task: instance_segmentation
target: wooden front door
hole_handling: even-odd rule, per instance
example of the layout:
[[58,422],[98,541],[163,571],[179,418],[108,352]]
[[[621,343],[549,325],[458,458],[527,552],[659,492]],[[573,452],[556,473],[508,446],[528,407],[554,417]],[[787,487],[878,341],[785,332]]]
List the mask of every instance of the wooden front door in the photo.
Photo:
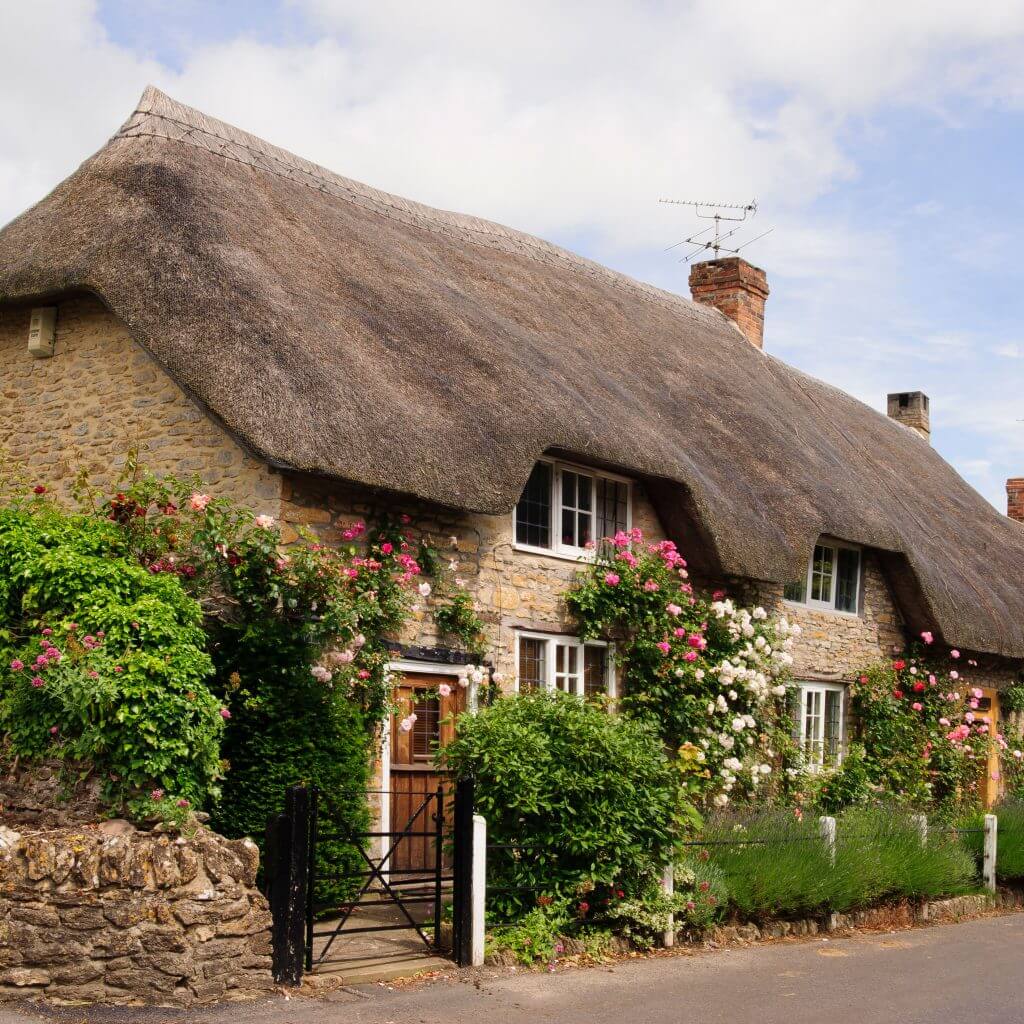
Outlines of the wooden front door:
[[[465,691],[457,685],[455,677],[407,673],[395,693],[400,711],[391,718],[390,831],[404,830],[419,807],[447,780],[444,773],[437,771],[434,763],[436,751],[453,739],[455,716],[465,708]],[[413,835],[401,839],[390,862],[392,868],[405,870],[433,870],[435,866],[435,841],[431,836]],[[409,829],[416,833],[431,832],[435,826],[436,800],[432,800]],[[409,731],[401,729],[401,721],[413,712],[417,718]],[[452,688],[449,696],[437,696],[438,686],[443,683]],[[451,804],[450,795],[445,804],[446,823],[450,825]]]
[[974,712],[976,721],[985,721],[989,727],[988,737],[992,740],[987,760],[980,769],[979,794],[984,807],[989,809],[997,800],[1001,789],[1000,774],[1000,753],[994,738],[1000,727],[999,718],[999,702],[997,690],[982,687],[983,697],[979,700],[980,708]]

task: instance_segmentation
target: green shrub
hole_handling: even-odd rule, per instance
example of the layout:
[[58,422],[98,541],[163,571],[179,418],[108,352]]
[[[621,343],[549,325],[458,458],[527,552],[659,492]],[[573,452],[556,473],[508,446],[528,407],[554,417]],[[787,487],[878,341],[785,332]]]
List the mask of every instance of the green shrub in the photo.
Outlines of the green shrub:
[[575,912],[582,921],[603,911],[611,900],[640,893],[652,874],[672,858],[673,848],[693,813],[681,799],[679,774],[666,757],[660,740],[650,723],[612,714],[593,704],[557,692],[526,694],[502,699],[477,714],[460,716],[455,740],[444,751],[446,763],[458,777],[475,776],[477,809],[488,821],[489,843],[516,849],[494,849],[489,856],[488,880],[493,892],[488,906],[498,920],[514,919],[536,905],[538,896],[574,901]]
[[[229,766],[211,823],[227,837],[251,836],[262,849],[268,817],[282,811],[286,787],[300,783],[319,787],[323,793],[320,831],[357,833],[369,830],[370,816],[366,797],[370,765],[370,737],[359,706],[342,691],[322,685],[309,672],[309,651],[300,632],[282,623],[275,629],[263,622],[258,630],[225,627],[216,633],[213,647],[217,665],[217,677],[227,688],[233,716],[222,750]],[[355,845],[341,842],[318,843],[318,871],[322,878],[315,895],[317,902],[335,902],[352,892],[354,881],[338,877],[367,867]]]
[[978,888],[973,859],[956,837],[933,831],[923,847],[916,821],[906,812],[885,808],[862,808],[849,810],[837,823],[836,857],[833,865],[819,831],[818,819],[801,819],[791,812],[769,811],[753,814],[718,816],[709,822],[703,834],[712,863],[721,871],[732,907],[745,917],[757,919],[778,915],[796,915],[833,910],[843,912],[885,899],[923,899],[966,892]]
[[[999,879],[1009,881],[1018,881],[1024,878],[1024,802],[1013,798],[1002,801],[991,810],[997,817],[997,841],[996,872]],[[956,827],[963,830],[962,841],[970,851],[979,867],[982,861],[984,841],[983,831],[985,814],[978,812],[961,818],[956,823]]]
[[63,511],[41,499],[0,507],[0,729],[9,736],[11,752],[26,758],[54,756],[90,761],[103,779],[110,802],[146,817],[151,792],[165,791],[194,805],[213,793],[220,773],[219,743],[223,727],[220,704],[206,684],[213,668],[205,649],[201,606],[185,592],[177,577],[150,573],[128,556],[121,532],[108,521]]
[[864,805],[875,795],[876,789],[871,780],[865,750],[862,744],[852,742],[840,766],[832,770],[823,770],[816,779],[813,775],[807,778],[811,786],[817,783],[813,804],[824,814],[835,814],[849,807]]

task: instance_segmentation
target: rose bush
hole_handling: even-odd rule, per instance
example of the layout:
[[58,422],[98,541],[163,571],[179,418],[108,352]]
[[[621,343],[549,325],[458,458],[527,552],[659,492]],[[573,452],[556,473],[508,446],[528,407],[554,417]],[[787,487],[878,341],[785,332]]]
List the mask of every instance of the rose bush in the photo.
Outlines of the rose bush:
[[791,646],[800,629],[783,618],[771,620],[763,608],[745,609],[717,592],[709,598],[697,594],[689,580],[686,562],[671,541],[645,545],[640,529],[603,540],[593,564],[566,597],[585,639],[601,638],[613,642],[622,685],[621,708],[628,713],[652,720],[665,743],[679,753],[677,763],[694,798],[723,807],[733,795],[750,795],[771,787],[772,776],[791,753],[790,724],[786,710]]

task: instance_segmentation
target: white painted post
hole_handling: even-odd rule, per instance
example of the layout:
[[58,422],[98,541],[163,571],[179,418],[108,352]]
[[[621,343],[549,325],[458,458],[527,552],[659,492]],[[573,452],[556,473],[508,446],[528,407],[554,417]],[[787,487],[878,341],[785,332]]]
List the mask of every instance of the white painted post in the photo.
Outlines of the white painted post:
[[[666,895],[671,896],[674,894],[674,865],[670,863],[663,868],[662,883],[662,890]],[[666,929],[663,933],[662,938],[662,943],[665,948],[669,948],[674,946],[675,935],[674,914],[669,913],[667,918]]]
[[471,942],[472,966],[483,966],[485,957],[485,915],[486,893],[486,850],[487,830],[486,821],[482,815],[473,814],[473,849],[471,911],[472,943]]
[[819,828],[821,837],[825,844],[828,851],[830,863],[834,866],[836,855],[836,818],[829,816],[823,816],[819,818]]
[[997,829],[998,823],[996,815],[986,814],[984,818],[983,878],[985,888],[991,892],[996,892],[996,864],[997,842]]
[[916,814],[911,817],[918,829],[920,840],[922,847],[926,847],[928,840],[928,820],[926,814]]

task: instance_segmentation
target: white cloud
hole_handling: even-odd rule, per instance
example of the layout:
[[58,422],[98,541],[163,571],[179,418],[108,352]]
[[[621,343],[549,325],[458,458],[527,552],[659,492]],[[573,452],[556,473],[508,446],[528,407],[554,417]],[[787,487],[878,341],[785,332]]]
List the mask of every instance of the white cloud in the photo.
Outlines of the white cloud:
[[[113,43],[100,25],[93,0],[35,0],[0,5],[0,94],[6,129],[0,147],[0,224],[39,198],[103,142],[127,116],[147,80],[196,106],[348,175],[428,203],[489,217],[544,236],[578,243],[612,265],[683,291],[686,270],[662,249],[692,231],[694,222],[657,198],[759,199],[762,211],[745,237],[775,227],[749,256],[769,268],[773,289],[767,335],[774,351],[879,406],[887,390],[923,387],[939,399],[948,372],[988,348],[1006,360],[1024,355],[1018,342],[987,346],[964,325],[932,322],[930,310],[908,303],[902,237],[888,222],[870,222],[853,210],[823,216],[819,200],[856,181],[860,173],[849,127],[871,138],[876,113],[915,106],[956,119],[964,96],[1009,106],[1024,104],[1024,4],[1011,0],[974,3],[916,0],[790,0],[785,4],[711,0],[674,4],[601,0],[521,0],[516,5],[447,0],[415,5],[399,0],[291,0],[288,12],[309,17],[313,33],[282,33],[278,44],[246,37],[177,46],[174,69]],[[1007,435],[1015,395],[1002,399],[993,373],[991,402],[958,379],[957,412],[936,401],[935,421],[983,439],[988,448],[972,464],[1017,456]],[[986,244],[947,257],[976,268],[1016,235],[986,232]],[[898,206],[900,217],[944,221],[943,203],[928,198]]]

